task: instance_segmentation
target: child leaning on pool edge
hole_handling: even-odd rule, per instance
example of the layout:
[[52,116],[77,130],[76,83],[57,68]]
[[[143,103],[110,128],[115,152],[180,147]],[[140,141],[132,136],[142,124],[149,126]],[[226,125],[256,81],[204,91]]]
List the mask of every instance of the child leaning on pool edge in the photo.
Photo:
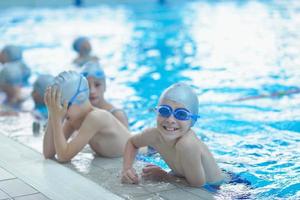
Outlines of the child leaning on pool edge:
[[198,114],[198,99],[196,95],[189,86],[183,83],[176,83],[165,90],[160,97],[157,109],[157,126],[154,128],[149,128],[136,135],[132,136],[128,141],[125,148],[122,175],[121,179],[123,183],[137,184],[139,180],[137,174],[132,166],[137,152],[138,148],[145,146],[151,146],[157,150],[168,165],[172,169],[172,173],[168,173],[157,166],[153,165],[147,165],[142,171],[142,176],[145,178],[171,180],[176,176],[185,178],[189,185],[199,187],[208,184],[212,185],[219,184],[223,179],[221,171],[208,147],[199,139],[191,128],[197,120]]
[[100,156],[109,157],[118,157],[123,155],[123,151],[130,134],[126,127],[117,120],[112,114],[105,110],[97,108],[92,106],[89,100],[89,87],[86,78],[72,70],[67,72],[62,72],[56,77],[53,85],[47,89],[45,96],[45,102],[48,109],[48,122],[45,135],[44,134],[43,153],[46,158],[53,158],[56,154],[58,162],[66,162],[72,159],[77,153],[83,149],[86,144],[89,144],[93,151]]
[[89,97],[90,101],[93,106],[109,111],[113,115],[125,126],[128,128],[128,119],[125,113],[122,109],[117,108],[108,101],[107,100],[104,95],[106,90],[106,77],[104,71],[100,65],[101,64],[97,61],[90,61],[84,65],[81,74],[87,78],[89,85],[89,92],[90,90]]

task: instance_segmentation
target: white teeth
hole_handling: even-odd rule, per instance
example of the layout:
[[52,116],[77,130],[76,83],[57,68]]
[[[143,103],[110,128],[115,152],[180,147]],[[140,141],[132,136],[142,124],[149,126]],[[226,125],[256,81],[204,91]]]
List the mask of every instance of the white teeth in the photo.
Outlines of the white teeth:
[[165,130],[170,131],[174,131],[178,130],[178,128],[170,127],[163,126]]

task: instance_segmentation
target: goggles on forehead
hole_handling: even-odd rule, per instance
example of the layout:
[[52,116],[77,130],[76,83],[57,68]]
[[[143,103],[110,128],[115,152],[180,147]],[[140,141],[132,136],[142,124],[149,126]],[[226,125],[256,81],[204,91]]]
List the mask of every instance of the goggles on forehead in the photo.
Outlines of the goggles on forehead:
[[71,98],[68,103],[68,105],[67,109],[69,109],[70,106],[75,103],[80,104],[80,102],[76,99],[79,94],[88,90],[90,88],[85,88],[81,90],[80,91],[81,82],[83,77],[81,75],[80,79],[79,84],[75,93]]
[[177,108],[173,111],[172,107],[171,107],[168,105],[161,105],[156,108],[157,113],[162,117],[167,118],[169,118],[173,113],[173,115],[175,118],[175,119],[183,121],[190,120],[190,119],[195,120],[199,117],[196,115],[191,114],[190,111],[184,108]]
[[95,71],[91,73],[87,72],[82,72],[81,74],[85,77],[87,78],[89,76],[94,76],[99,79],[105,78],[105,73],[104,75],[103,71],[102,71],[98,70],[100,71]]

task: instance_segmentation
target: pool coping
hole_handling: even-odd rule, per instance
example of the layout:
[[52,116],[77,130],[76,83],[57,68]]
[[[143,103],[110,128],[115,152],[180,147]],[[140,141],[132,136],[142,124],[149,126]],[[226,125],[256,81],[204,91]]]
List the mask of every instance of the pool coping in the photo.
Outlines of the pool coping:
[[94,182],[84,177],[63,165],[59,164],[52,160],[45,160],[42,155],[38,152],[5,136],[1,130],[0,132],[0,140],[2,144],[0,146],[0,167],[4,169],[19,179],[28,184],[47,197],[51,199],[62,200],[70,199],[74,200],[78,199],[83,200],[99,199],[108,200],[120,200],[122,198],[105,189]]

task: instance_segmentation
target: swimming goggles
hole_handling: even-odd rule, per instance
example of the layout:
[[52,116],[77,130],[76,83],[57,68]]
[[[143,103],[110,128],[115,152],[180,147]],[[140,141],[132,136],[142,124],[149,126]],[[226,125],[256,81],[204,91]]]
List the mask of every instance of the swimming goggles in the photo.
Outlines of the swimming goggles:
[[80,90],[81,82],[83,77],[81,75],[80,79],[79,84],[75,93],[71,98],[68,103],[68,105],[67,109],[69,109],[70,106],[75,103],[80,104],[80,102],[76,99],[79,94],[85,92],[86,90],[87,92],[89,88],[87,88]]
[[91,73],[87,72],[82,72],[81,74],[85,77],[91,76],[95,76],[96,78],[101,79],[105,77],[105,73],[104,75],[103,71],[96,71]]
[[196,115],[191,114],[190,111],[184,108],[177,108],[173,111],[172,107],[171,107],[168,105],[161,105],[156,108],[157,113],[158,113],[161,117],[168,118],[173,114],[174,118],[178,120],[185,121],[190,119],[195,120],[199,117]]

